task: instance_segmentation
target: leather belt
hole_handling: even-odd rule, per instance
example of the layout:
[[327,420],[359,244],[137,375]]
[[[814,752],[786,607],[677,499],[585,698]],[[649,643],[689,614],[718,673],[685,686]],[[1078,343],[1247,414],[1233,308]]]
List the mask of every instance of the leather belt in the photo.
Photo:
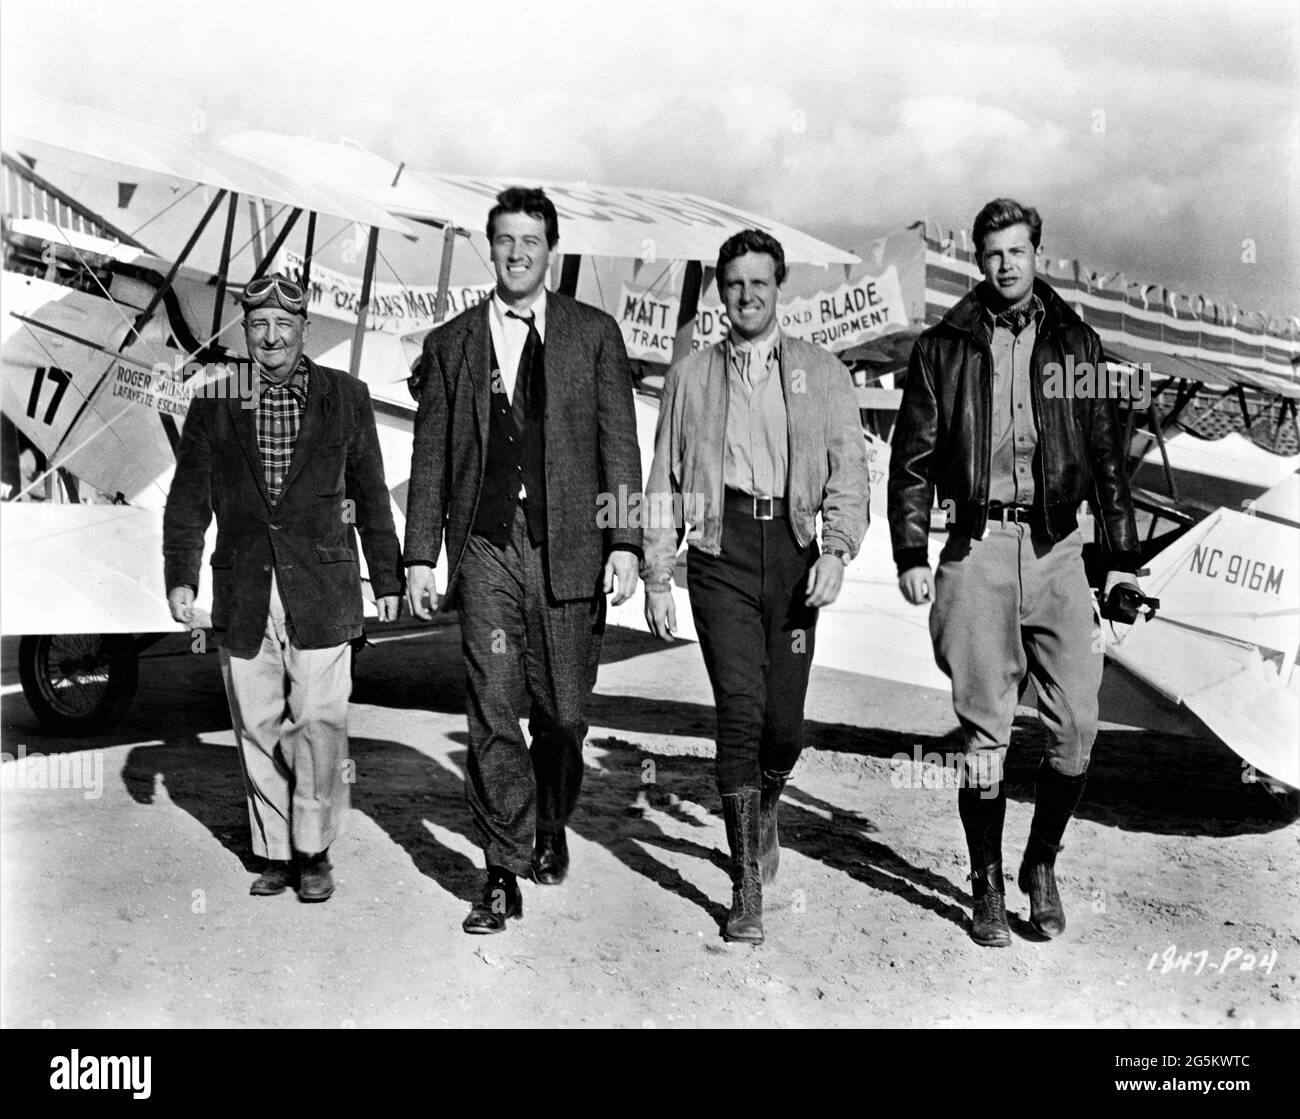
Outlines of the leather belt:
[[746,516],[756,520],[765,521],[784,518],[786,514],[786,504],[783,498],[774,496],[754,495],[727,487],[724,496],[724,512]]
[[1037,520],[1036,512],[1032,506],[1018,505],[1007,505],[997,502],[990,502],[987,508],[989,522],[997,519],[1004,527],[1008,522],[1015,523],[1031,523]]

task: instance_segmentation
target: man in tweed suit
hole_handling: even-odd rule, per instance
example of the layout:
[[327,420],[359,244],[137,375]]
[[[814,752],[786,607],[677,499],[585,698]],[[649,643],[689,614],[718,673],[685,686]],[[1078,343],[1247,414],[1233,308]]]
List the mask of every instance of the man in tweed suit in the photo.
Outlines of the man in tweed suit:
[[[617,323],[601,311],[544,289],[547,267],[559,236],[555,206],[540,189],[511,188],[500,194],[486,225],[497,282],[493,296],[429,335],[412,381],[418,397],[405,540],[409,603],[414,614],[429,619],[438,600],[433,571],[445,538],[449,567],[447,600],[458,608],[467,678],[469,741],[466,792],[488,868],[486,887],[462,926],[469,933],[498,933],[523,912],[518,875],[548,886],[562,882],[569,866],[565,826],[574,809],[582,782],[585,705],[594,686],[608,594],[617,606],[636,590],[641,549],[640,525],[606,522],[612,495],[641,491],[630,369]],[[527,695],[531,752],[517,721]]]

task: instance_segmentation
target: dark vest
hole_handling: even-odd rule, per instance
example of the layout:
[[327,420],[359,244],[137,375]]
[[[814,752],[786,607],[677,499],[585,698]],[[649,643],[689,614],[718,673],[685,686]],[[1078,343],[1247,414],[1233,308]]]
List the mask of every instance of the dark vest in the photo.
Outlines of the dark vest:
[[512,402],[505,392],[494,347],[490,342],[490,361],[494,376],[491,390],[488,451],[481,492],[471,532],[503,548],[508,544],[521,482],[527,493],[524,509],[531,540],[536,545],[546,540],[546,507],[543,428],[545,401],[544,346],[536,344],[529,364],[522,355]]

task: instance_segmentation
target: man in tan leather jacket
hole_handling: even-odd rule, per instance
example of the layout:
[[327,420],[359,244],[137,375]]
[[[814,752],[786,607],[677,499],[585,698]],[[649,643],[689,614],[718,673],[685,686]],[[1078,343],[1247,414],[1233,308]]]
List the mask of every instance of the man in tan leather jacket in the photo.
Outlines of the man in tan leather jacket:
[[[717,723],[716,775],[732,857],[733,900],[725,931],[728,940],[762,942],[761,884],[775,876],[778,861],[777,810],[781,791],[801,751],[803,712],[819,608],[836,601],[846,566],[857,552],[868,523],[868,478],[865,445],[850,373],[837,359],[816,347],[783,334],[777,323],[777,291],[786,274],[783,249],[777,241],[759,230],[746,230],[723,243],[717,266],[718,287],[731,325],[728,340],[673,365],[667,376],[647,494],[650,525],[643,526],[647,621],[654,634],[670,641],[676,625],[671,579],[681,533],[689,541],[687,590],[715,699]],[[816,543],[816,518],[822,518],[822,547]]]

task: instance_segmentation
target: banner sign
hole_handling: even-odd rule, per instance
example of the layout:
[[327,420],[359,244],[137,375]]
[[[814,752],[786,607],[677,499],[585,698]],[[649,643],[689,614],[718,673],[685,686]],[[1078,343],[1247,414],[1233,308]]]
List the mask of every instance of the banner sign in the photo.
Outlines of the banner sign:
[[[878,275],[864,275],[831,289],[778,302],[778,318],[782,331],[833,352],[843,351],[885,333],[906,327],[908,319],[897,268],[892,263]],[[615,311],[631,358],[663,362],[670,362],[680,303],[678,295],[623,282]],[[724,340],[727,332],[728,320],[713,288],[701,295],[691,347],[696,351]]]
[[164,368],[148,371],[119,363],[115,366],[109,398],[120,399],[130,404],[137,404],[161,413],[182,418],[186,417],[193,389]]
[[[404,334],[431,328],[434,324],[437,293],[437,286],[411,286],[373,281],[367,317],[367,330]],[[310,273],[309,314],[320,314],[339,321],[355,323],[361,296],[361,283],[359,278],[329,269],[313,262]],[[490,283],[449,287],[446,319],[451,318],[491,295],[494,285]],[[282,250],[277,259],[280,272],[301,281],[305,259],[291,250]]]

